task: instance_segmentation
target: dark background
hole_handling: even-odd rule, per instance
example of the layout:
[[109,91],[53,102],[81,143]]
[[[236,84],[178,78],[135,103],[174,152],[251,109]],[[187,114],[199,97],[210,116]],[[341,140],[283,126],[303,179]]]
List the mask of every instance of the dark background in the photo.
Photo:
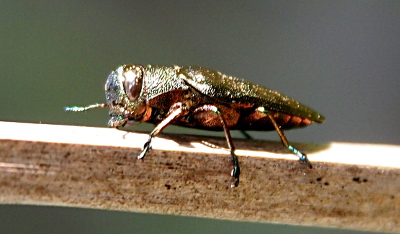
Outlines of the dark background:
[[[316,124],[304,129],[286,132],[289,141],[328,143],[334,141],[393,144],[400,144],[399,112],[400,108],[400,2],[392,1],[205,1],[0,1],[0,97],[1,103],[0,120],[7,121],[95,126],[106,126],[108,119],[107,110],[94,110],[83,114],[63,112],[63,106],[91,104],[104,101],[104,83],[109,72],[124,63],[171,65],[191,65],[207,67],[254,82],[279,91],[317,110],[327,118],[326,122],[320,125]],[[273,225],[241,223],[189,218],[61,208],[1,206],[0,211],[0,228],[9,227],[8,232],[24,227],[26,231],[51,232],[53,227],[60,227],[60,231],[77,230],[105,232],[112,230],[139,232],[176,232],[195,229],[199,232],[241,232],[253,230],[283,232],[289,230],[310,232],[319,230]],[[261,139],[279,140],[276,133],[258,133],[250,132],[252,136]],[[187,132],[186,129],[170,127],[165,132]],[[16,226],[8,226],[12,220],[8,214],[13,214]],[[42,217],[32,225],[30,217]],[[101,218],[108,217],[106,222],[95,222]],[[139,129],[151,130],[150,124]],[[221,228],[207,230],[214,225]],[[59,221],[50,221],[51,216]]]

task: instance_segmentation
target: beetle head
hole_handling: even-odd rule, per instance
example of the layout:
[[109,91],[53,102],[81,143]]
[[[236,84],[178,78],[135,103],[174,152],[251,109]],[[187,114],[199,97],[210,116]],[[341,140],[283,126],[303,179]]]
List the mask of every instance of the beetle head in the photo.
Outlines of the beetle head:
[[116,69],[115,71],[111,72],[107,79],[105,86],[105,92],[107,103],[110,109],[109,113],[111,118],[108,125],[112,127],[124,126],[129,121],[142,121],[148,108],[146,108],[146,103],[141,96],[143,80],[143,71],[141,66],[133,65],[123,65]]

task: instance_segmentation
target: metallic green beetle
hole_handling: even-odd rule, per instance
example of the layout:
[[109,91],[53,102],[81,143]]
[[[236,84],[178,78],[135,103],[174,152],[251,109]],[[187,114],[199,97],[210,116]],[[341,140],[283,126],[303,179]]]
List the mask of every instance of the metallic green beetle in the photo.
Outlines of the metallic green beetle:
[[155,66],[147,66],[127,64],[119,67],[108,76],[105,86],[105,92],[107,103],[90,105],[86,107],[68,107],[64,110],[78,112],[96,108],[109,108],[110,119],[109,126],[114,127],[124,127],[129,121],[155,123],[156,127],[150,134],[138,158],[144,158],[146,154],[151,148],[152,138],[156,136],[167,126],[171,124],[200,129],[224,131],[232,158],[233,166],[231,174],[235,181],[230,187],[238,187],[240,171],[239,163],[229,130],[246,130],[265,131],[276,130],[279,135],[284,146],[297,156],[311,168],[313,168],[306,155],[289,144],[282,130],[306,126],[314,122],[321,123],[326,119],[315,111],[299,102],[277,92],[253,83],[212,70],[203,67]]

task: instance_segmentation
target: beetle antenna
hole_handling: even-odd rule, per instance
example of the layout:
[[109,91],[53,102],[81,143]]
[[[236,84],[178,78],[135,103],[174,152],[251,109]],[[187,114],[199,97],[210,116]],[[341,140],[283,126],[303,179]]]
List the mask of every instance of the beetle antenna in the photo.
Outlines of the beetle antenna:
[[65,111],[74,112],[83,112],[91,109],[98,108],[108,108],[108,105],[103,103],[99,104],[95,103],[97,104],[93,104],[85,107],[72,106],[74,107],[65,107],[64,109]]

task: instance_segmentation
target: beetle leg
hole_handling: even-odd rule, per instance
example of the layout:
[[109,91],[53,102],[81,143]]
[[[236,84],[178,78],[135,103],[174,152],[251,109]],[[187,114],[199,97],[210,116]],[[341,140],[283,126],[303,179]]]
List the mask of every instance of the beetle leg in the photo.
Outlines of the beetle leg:
[[231,176],[235,179],[235,182],[230,186],[233,187],[237,187],[239,183],[240,170],[239,161],[237,157],[234,152],[235,148],[233,144],[229,129],[225,120],[221,114],[221,113],[218,107],[211,105],[205,105],[197,109],[193,112],[202,111],[210,111],[214,113],[220,118],[226,138],[228,146],[230,150],[230,153],[232,157],[233,168],[231,172]]
[[245,131],[244,130],[240,130],[241,134],[246,138],[244,139],[251,140],[254,138]]
[[306,155],[288,143],[288,141],[280,127],[276,122],[272,115],[267,111],[265,111],[265,108],[259,108],[259,110],[263,112],[268,116],[275,128],[279,135],[284,146],[289,149],[292,153],[299,157],[300,161],[306,163],[309,168],[312,169],[312,165],[308,159]]
[[187,109],[186,105],[180,102],[173,105],[172,105],[166,118],[159,123],[149,135],[149,137],[147,141],[144,145],[143,150],[137,158],[139,159],[143,159],[151,148],[151,144],[152,138],[157,136],[165,127],[179,117],[187,113]]

